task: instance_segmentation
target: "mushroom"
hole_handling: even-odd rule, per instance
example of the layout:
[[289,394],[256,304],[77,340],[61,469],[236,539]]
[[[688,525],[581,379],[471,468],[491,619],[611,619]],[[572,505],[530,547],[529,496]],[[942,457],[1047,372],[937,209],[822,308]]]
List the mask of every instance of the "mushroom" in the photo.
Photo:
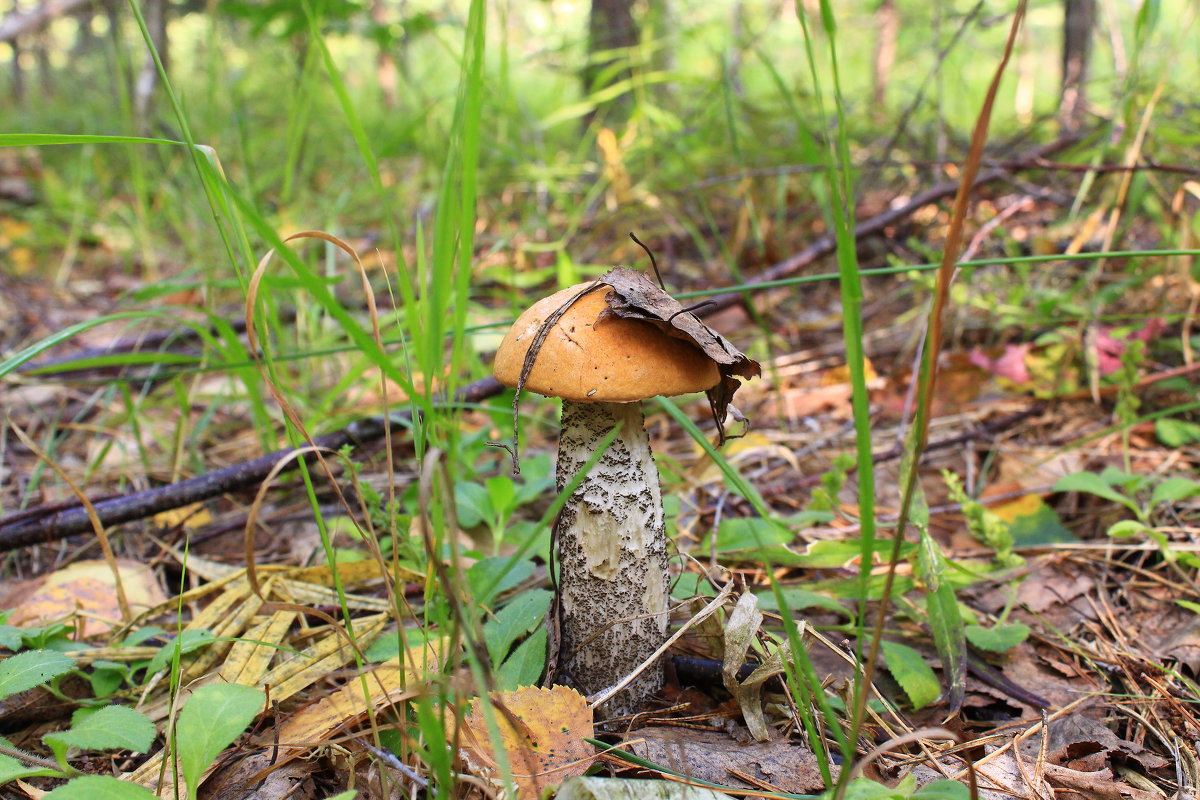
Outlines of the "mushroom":
[[[718,353],[676,327],[684,308],[641,274],[618,267],[599,281],[567,288],[540,300],[521,315],[503,339],[492,369],[499,382],[563,400],[556,478],[560,492],[593,455],[599,443],[619,424],[618,435],[562,507],[555,530],[559,567],[558,596],[559,652],[555,678],[592,696],[619,683],[653,655],[667,639],[669,586],[666,538],[659,479],[649,445],[640,401],[654,396],[709,391],[713,406],[723,416],[731,391],[729,371],[747,377],[757,373],[759,367],[690,315],[692,322],[718,342]],[[600,710],[602,718],[633,713],[663,685],[663,668],[660,662],[646,670]]]

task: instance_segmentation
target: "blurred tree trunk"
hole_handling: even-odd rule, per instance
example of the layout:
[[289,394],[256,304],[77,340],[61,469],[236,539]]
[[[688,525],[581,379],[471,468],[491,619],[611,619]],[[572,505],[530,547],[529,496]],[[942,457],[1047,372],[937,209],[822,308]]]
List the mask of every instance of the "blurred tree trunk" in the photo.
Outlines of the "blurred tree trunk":
[[1092,37],[1096,16],[1096,0],[1064,0],[1064,19],[1062,59],[1062,79],[1060,101],[1060,116],[1069,128],[1076,128],[1081,124],[1086,110],[1086,83],[1092,47]]
[[883,119],[887,88],[890,81],[890,74],[895,61],[899,27],[899,16],[894,0],[881,0],[875,11],[876,38],[873,57],[872,90],[873,107],[878,118]]
[[72,60],[84,58],[100,50],[100,41],[94,31],[95,18],[102,14],[99,5],[90,5],[79,16],[79,28],[75,41],[71,47],[70,56]]
[[[149,121],[159,77],[157,66],[152,55],[148,51],[137,80],[134,99],[136,116],[144,130],[149,131]],[[142,10],[151,40],[165,70],[169,69],[169,51],[167,33],[167,17],[168,5],[166,0],[145,0]]]
[[11,75],[12,93],[14,102],[19,105],[23,103],[26,93],[24,72],[21,64],[22,48],[18,40],[14,39],[10,43],[12,56],[11,63]]
[[49,55],[50,49],[53,44],[46,29],[42,28],[34,37],[33,50],[38,69],[39,84],[42,97],[48,97],[54,92],[54,76]]
[[[588,60],[582,75],[585,97],[613,84],[630,78],[633,72],[626,66],[612,73],[614,64],[622,60],[628,61],[629,56],[625,53],[615,57],[607,52],[617,49],[636,47],[639,42],[639,32],[633,18],[633,0],[591,0],[589,21]],[[601,113],[626,117],[631,109],[632,101],[630,94],[626,92],[615,98],[598,105],[586,118],[585,123],[589,124],[594,116]]]

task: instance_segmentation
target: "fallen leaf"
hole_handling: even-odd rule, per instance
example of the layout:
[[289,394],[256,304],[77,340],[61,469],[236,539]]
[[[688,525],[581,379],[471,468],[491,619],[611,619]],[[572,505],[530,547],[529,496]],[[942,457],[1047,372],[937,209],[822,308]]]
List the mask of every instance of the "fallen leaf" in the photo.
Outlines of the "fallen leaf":
[[[708,731],[669,727],[646,727],[631,733],[635,739],[620,747],[638,756],[693,778],[730,786],[761,789],[737,778],[735,772],[773,786],[777,790],[803,794],[825,789],[816,756],[799,742],[783,738],[772,727],[770,742],[753,742],[747,730],[741,729],[740,741],[724,731]],[[832,774],[836,777],[839,767],[831,765]]]
[[[585,698],[573,689],[561,685],[549,688],[527,687],[511,692],[498,692],[491,695],[492,707],[489,711],[498,727],[507,762],[521,798],[534,799],[571,777],[583,775],[593,762],[595,750],[585,739],[594,735],[591,711]],[[473,773],[496,782],[502,780],[480,697],[471,701],[465,724],[462,753]]]
[[[0,599],[0,607],[14,609],[7,622],[17,626],[37,626],[79,614],[78,633],[84,638],[109,632],[122,619],[117,597],[113,572],[108,563],[102,560],[80,561],[44,576],[12,586]],[[128,560],[118,560],[117,564],[125,594],[132,612],[137,613],[167,601],[150,565]]]
[[987,370],[997,377],[1004,378],[1018,385],[1031,382],[1031,376],[1025,361],[1026,357],[1034,346],[1030,343],[1005,345],[1000,356],[990,357],[978,348],[971,350],[969,357],[970,363]]
[[157,528],[168,529],[179,527],[194,529],[208,525],[212,520],[212,516],[203,502],[199,502],[161,512],[153,516],[153,523]]

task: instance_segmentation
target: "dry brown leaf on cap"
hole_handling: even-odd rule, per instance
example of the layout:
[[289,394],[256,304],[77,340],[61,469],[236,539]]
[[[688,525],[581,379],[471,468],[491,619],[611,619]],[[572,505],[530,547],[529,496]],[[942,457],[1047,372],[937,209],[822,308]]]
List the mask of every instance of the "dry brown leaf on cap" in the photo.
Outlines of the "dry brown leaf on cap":
[[746,356],[721,335],[710,328],[641,272],[623,267],[614,267],[599,280],[613,289],[613,293],[607,300],[608,308],[600,314],[598,322],[608,317],[642,320],[655,325],[670,336],[693,344],[717,364],[721,379],[717,385],[706,391],[720,437],[724,441],[724,421],[734,395],[741,385],[738,377],[746,379],[758,377],[762,372],[758,362]]
[[[73,615],[79,615],[78,634],[84,638],[109,632],[120,623],[121,613],[117,597],[113,572],[109,564],[102,560],[90,560],[76,563],[39,578],[14,584],[0,598],[0,608],[14,608],[7,623],[18,626],[34,626],[62,620]],[[130,560],[117,560],[117,566],[128,602],[135,613],[167,601],[160,587],[150,566]]]
[[512,692],[498,692],[491,695],[491,709],[484,710],[482,698],[473,699],[465,721],[462,755],[471,772],[500,786],[503,781],[485,715],[490,713],[498,728],[506,759],[521,800],[539,798],[545,789],[555,787],[569,778],[583,775],[593,762],[595,748],[584,740],[594,735],[591,710],[583,696],[573,689],[561,685],[549,688],[525,687]]

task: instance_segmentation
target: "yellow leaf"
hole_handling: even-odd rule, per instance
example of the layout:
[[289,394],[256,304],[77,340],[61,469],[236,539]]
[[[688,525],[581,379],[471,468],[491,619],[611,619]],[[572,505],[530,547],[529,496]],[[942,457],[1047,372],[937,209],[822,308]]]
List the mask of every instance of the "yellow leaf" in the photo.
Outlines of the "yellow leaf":
[[[494,693],[490,711],[499,729],[500,737],[520,798],[539,798],[546,788],[556,787],[568,778],[584,774],[594,760],[594,748],[584,740],[594,735],[591,711],[584,697],[573,689],[561,685],[550,688],[525,687],[512,692]],[[500,777],[493,743],[490,738],[480,698],[474,698],[467,716],[463,750],[467,761],[479,775],[496,780]]]

